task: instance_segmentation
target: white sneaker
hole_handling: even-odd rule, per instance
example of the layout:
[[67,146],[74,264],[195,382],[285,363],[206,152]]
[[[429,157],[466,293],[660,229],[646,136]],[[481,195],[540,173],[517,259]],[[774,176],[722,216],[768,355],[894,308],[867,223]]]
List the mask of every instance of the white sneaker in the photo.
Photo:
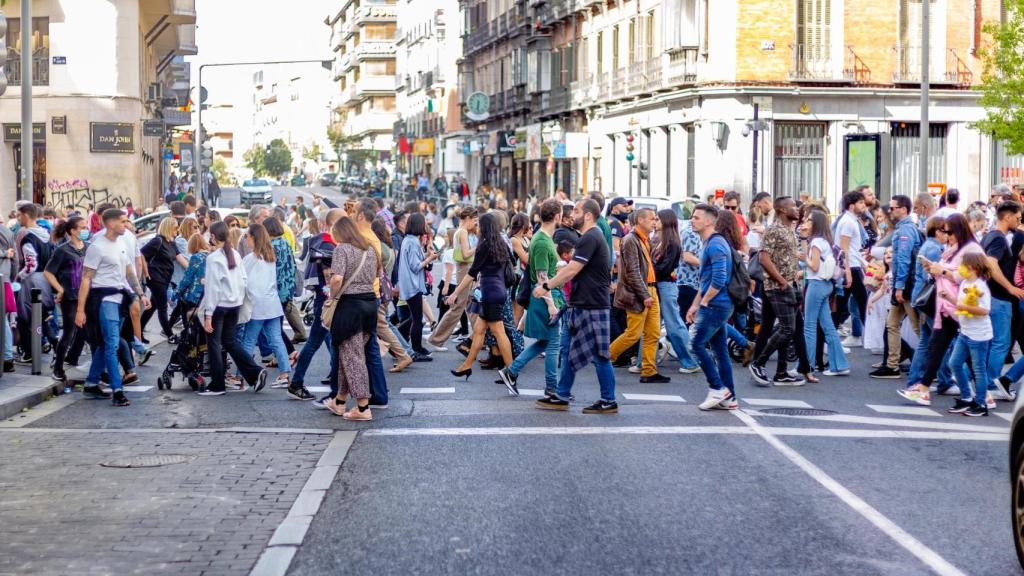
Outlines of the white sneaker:
[[669,350],[670,346],[666,338],[662,338],[658,344],[656,355],[656,363],[658,364],[662,363],[666,356]]
[[691,368],[680,367],[678,371],[683,374],[691,374],[696,373],[701,371],[701,368],[698,366]]
[[844,346],[851,347],[863,347],[863,341],[862,337],[856,337],[851,335],[843,339],[841,343]]
[[723,402],[731,398],[732,394],[728,389],[723,387],[721,390],[709,390],[709,391],[704,401],[699,404],[699,409],[704,410],[711,410]]
[[640,374],[641,372],[641,367],[635,366],[636,365],[632,365],[628,367],[628,372],[632,374]]
[[281,389],[289,387],[289,377],[284,374],[280,374],[277,378],[270,386],[270,388],[275,389]]
[[434,350],[438,352],[445,352],[449,351],[449,348],[444,346],[438,346],[428,342],[428,345]]
[[728,410],[734,410],[738,409],[738,402],[734,398],[730,398],[726,400],[713,407],[713,409]]
[[850,370],[839,370],[838,371],[826,370],[821,375],[832,377],[835,376],[846,376],[850,374]]
[[851,349],[850,348],[845,346],[841,346],[841,348],[844,354],[849,354],[851,353]]
[[997,378],[992,380],[995,389],[989,391],[989,395],[998,400],[1011,401],[1015,401],[1015,396],[1012,392],[1008,391],[1001,381]]
[[871,355],[878,356],[879,356],[883,355],[884,351],[884,349],[876,348],[874,348],[870,350]]
[[952,396],[960,396],[960,389],[958,385],[954,384],[943,390],[939,393],[938,385],[932,384],[930,387],[930,391],[938,393],[939,395]]
[[997,407],[996,401],[991,392],[986,395],[986,405],[987,409],[992,410]]

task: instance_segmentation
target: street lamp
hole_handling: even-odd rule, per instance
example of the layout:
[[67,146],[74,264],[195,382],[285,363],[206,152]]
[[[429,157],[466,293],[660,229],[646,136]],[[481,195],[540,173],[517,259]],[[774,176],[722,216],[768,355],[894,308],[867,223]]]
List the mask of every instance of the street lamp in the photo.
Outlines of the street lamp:
[[561,139],[563,131],[559,121],[553,121],[546,124],[542,129],[542,136],[548,146],[549,152],[548,163],[549,185],[548,196],[553,198],[555,186],[555,179],[554,158],[555,148]]

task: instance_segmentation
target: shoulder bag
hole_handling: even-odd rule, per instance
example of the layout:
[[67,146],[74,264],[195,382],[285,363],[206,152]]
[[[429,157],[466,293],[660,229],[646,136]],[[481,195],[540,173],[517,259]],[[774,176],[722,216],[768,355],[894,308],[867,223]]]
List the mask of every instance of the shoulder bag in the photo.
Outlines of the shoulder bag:
[[355,271],[346,278],[339,290],[331,295],[324,304],[321,315],[321,322],[324,328],[330,330],[335,312],[338,299],[354,278],[361,270],[365,263],[368,252],[373,248],[368,248],[363,254],[359,264]]

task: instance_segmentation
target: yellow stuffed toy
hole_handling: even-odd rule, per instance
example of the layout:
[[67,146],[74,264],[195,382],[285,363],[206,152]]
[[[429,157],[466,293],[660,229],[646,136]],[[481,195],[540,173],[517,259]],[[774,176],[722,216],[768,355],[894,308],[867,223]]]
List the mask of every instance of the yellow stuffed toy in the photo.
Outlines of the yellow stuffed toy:
[[[961,304],[968,306],[977,306],[979,301],[980,292],[977,287],[973,285],[965,288]],[[957,310],[956,315],[968,318],[974,317],[974,315],[969,312],[962,310]]]

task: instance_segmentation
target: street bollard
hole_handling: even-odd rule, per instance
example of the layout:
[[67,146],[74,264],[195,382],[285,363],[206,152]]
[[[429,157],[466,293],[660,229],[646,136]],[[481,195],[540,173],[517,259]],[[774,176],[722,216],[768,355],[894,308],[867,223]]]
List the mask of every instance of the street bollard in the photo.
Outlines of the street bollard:
[[[6,279],[4,275],[0,274],[0,322],[8,322],[6,306],[6,295],[5,291]],[[0,325],[0,355],[2,355],[8,343],[6,341],[6,330]],[[4,370],[0,369],[0,376],[2,376]]]
[[32,362],[31,375],[41,375],[42,355],[41,345],[42,333],[42,313],[41,290],[34,287],[31,291],[31,342]]

